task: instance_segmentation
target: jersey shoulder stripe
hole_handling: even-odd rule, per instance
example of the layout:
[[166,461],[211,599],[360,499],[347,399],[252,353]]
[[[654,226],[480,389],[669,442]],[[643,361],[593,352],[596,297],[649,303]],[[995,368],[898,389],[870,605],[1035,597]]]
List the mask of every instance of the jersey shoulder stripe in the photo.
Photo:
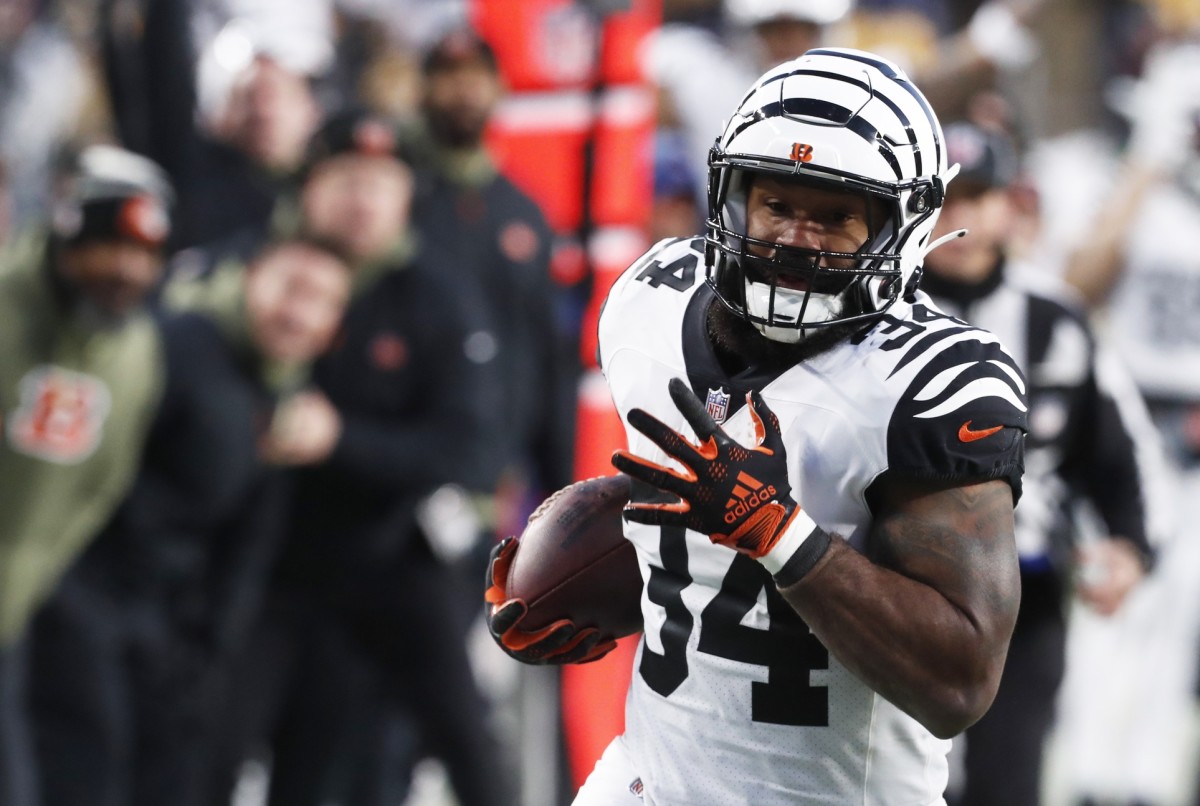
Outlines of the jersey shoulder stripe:
[[926,298],[885,317],[868,337],[884,365],[886,384],[896,396],[887,430],[888,471],[918,480],[968,482],[1004,478],[1019,492],[1028,409],[1025,378],[1016,363],[994,335],[941,312]]

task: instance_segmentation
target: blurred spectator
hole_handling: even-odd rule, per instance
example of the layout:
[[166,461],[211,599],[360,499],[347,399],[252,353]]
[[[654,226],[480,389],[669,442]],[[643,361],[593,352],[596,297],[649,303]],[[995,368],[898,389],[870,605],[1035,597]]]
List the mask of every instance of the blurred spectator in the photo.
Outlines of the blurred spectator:
[[[1015,513],[1022,586],[1021,607],[996,701],[986,715],[966,731],[965,785],[957,801],[965,806],[1039,803],[1045,742],[1053,722],[1058,691],[1064,675],[1068,594],[1072,592],[1105,616],[1115,612],[1152,563],[1151,537],[1160,538],[1162,512],[1153,512],[1150,485],[1162,482],[1161,462],[1155,462],[1158,442],[1141,399],[1112,357],[1102,356],[1083,312],[1048,269],[1011,260],[1009,245],[1016,215],[1012,190],[1018,176],[1017,150],[1007,134],[957,122],[944,130],[948,159],[962,168],[950,186],[933,238],[949,235],[951,239],[926,257],[922,288],[947,312],[999,335],[1015,355],[1028,383],[1029,417],[1024,495]],[[1074,514],[1082,500],[1100,515],[1105,536],[1088,540]],[[949,234],[966,229],[963,238]]]
[[[1196,543],[1197,503],[1200,499],[1200,309],[1200,259],[1191,236],[1200,224],[1200,46],[1193,33],[1188,39],[1163,40],[1149,52],[1141,77],[1116,99],[1130,122],[1130,136],[1114,179],[1067,265],[1066,278],[1100,314],[1104,334],[1131,370],[1173,460],[1177,487],[1175,516],[1179,529],[1171,551],[1185,552]],[[1162,733],[1168,724],[1162,721],[1164,713],[1149,699],[1139,705],[1156,716],[1138,721]],[[1171,757],[1150,747],[1131,761],[1145,767],[1152,756]],[[1181,612],[1178,622],[1195,624],[1195,614]],[[1193,660],[1188,671],[1194,682],[1197,667]],[[1195,586],[1191,575],[1179,583]]]
[[[944,116],[961,111],[970,95],[991,85],[999,73],[1026,67],[1037,53],[1037,44],[1026,27],[1039,13],[1045,0],[990,0],[977,9],[966,28],[942,35],[935,21],[923,16],[922,4],[906,3],[865,4],[854,14],[855,0],[725,0],[726,27],[718,32],[690,24],[665,24],[648,43],[644,57],[647,72],[660,88],[660,126],[678,128],[686,142],[696,180],[697,203],[705,205],[706,156],[729,108],[734,108],[755,77],[768,68],[822,44],[869,49],[898,61],[924,90],[932,105]],[[893,14],[900,13],[910,22],[899,26]]]
[[50,234],[19,262],[0,271],[0,328],[5,349],[0,365],[0,407],[5,425],[0,450],[0,705],[0,802],[10,806],[38,803],[21,679],[23,643],[32,613],[55,588],[63,572],[105,524],[132,484],[144,439],[160,394],[161,343],[141,304],[160,275],[171,191],[157,165],[114,147],[94,146],[81,153],[65,196],[58,201]]
[[322,117],[307,76],[294,72],[269,56],[259,54],[236,78],[223,104],[210,122],[211,140],[204,144],[200,159],[194,164],[191,201],[182,224],[188,227],[176,243],[180,247],[201,244],[249,230],[260,235],[268,230],[272,211],[280,195],[288,189],[291,178],[302,162],[306,144]]
[[246,728],[251,735],[230,739],[238,759],[254,741],[268,740],[272,761],[271,802],[291,806],[322,803],[346,796],[344,739],[365,710],[382,707],[377,700],[361,700],[379,689],[346,688],[344,681],[359,676],[356,658],[367,663],[367,679],[382,680],[384,701],[398,702],[417,719],[425,748],[445,762],[462,804],[510,803],[511,787],[488,723],[488,709],[470,672],[461,631],[462,586],[437,552],[442,547],[419,516],[422,501],[444,484],[477,491],[489,476],[490,444],[502,430],[496,337],[474,281],[456,276],[429,242],[419,248],[408,226],[414,181],[393,127],[360,110],[332,117],[313,139],[297,204],[300,229],[337,241],[355,260],[355,294],[335,348],[313,367],[314,390],[290,402],[279,414],[294,427],[272,432],[265,449],[275,461],[297,467],[297,492],[269,612],[245,660],[244,684],[228,718],[233,728]]
[[[384,272],[403,266],[414,254],[417,244],[407,224],[412,213],[415,182],[413,171],[401,150],[401,138],[395,125],[356,107],[330,118],[309,144],[306,167],[298,197],[298,219],[293,225],[338,242],[356,264],[355,288],[363,289]],[[288,225],[285,216],[277,220],[284,226]]]
[[[1115,100],[1131,126],[1123,162],[1109,195],[1117,204],[1102,205],[1091,234],[1075,253],[1065,276],[1091,306],[1112,306],[1112,312],[1135,338],[1123,338],[1118,344],[1133,365],[1151,359],[1140,381],[1159,395],[1180,396],[1179,384],[1187,385],[1178,361],[1200,361],[1200,352],[1191,353],[1185,329],[1164,330],[1163,315],[1178,310],[1169,305],[1173,292],[1163,292],[1188,280],[1191,249],[1180,249],[1175,255],[1163,239],[1176,228],[1145,228],[1137,225],[1153,213],[1169,216],[1168,221],[1182,220],[1196,213],[1195,190],[1200,187],[1200,153],[1196,127],[1200,117],[1200,94],[1195,83],[1200,77],[1200,42],[1190,41],[1174,44],[1164,41],[1149,55],[1140,81],[1120,84]],[[1149,254],[1137,238],[1139,234],[1159,247]]]
[[354,16],[374,19],[384,26],[390,39],[406,47],[423,50],[449,28],[466,24],[469,16],[470,0],[336,0],[341,12]]
[[419,188],[413,219],[420,236],[446,255],[446,266],[459,282],[475,282],[481,290],[497,329],[497,355],[503,387],[501,417],[508,427],[491,444],[484,493],[498,495],[499,513],[485,526],[508,533],[524,522],[523,506],[529,498],[538,500],[572,480],[576,398],[579,370],[576,325],[562,310],[565,306],[550,275],[551,232],[537,204],[498,171],[483,143],[485,129],[504,91],[492,48],[468,28],[455,28],[443,35],[424,55],[423,131],[417,143]]
[[110,524],[84,554],[35,621],[31,639],[33,714],[44,803],[56,806],[184,806],[203,803],[214,720],[222,703],[230,654],[241,649],[258,611],[266,576],[279,541],[285,508],[283,474],[265,464],[257,449],[272,430],[293,428],[287,421],[271,423],[276,399],[303,378],[303,367],[330,346],[349,296],[349,268],[339,253],[318,240],[278,241],[254,259],[246,271],[245,307],[238,325],[221,328],[199,313],[165,316],[160,324],[166,357],[162,396],[134,487]]
[[95,88],[84,53],[80,52],[66,27],[61,23],[57,4],[40,0],[9,0],[0,7],[0,159],[7,165],[13,202],[13,223],[17,229],[34,224],[44,216],[48,207],[52,176],[59,153],[80,131],[85,104]]
[[234,238],[220,240],[179,253],[171,263],[172,279],[165,292],[167,303],[173,307],[204,308],[217,313],[239,304],[244,259],[271,238],[306,232],[335,242],[353,264],[355,290],[362,290],[383,273],[405,264],[418,249],[417,241],[407,223],[411,213],[414,182],[413,172],[400,153],[401,138],[396,125],[357,106],[332,115],[306,144],[304,160],[294,175],[298,184],[276,198],[270,220],[262,226],[243,229]]
[[645,72],[658,87],[659,128],[667,131],[682,143],[688,169],[694,181],[693,192],[698,209],[707,209],[704,181],[709,150],[722,127],[726,116],[758,75],[751,57],[735,50],[723,39],[722,31],[689,22],[669,22],[650,35],[642,54]]
[[1200,455],[1200,330],[1195,325],[1200,297],[1200,264],[1189,236],[1200,215],[1200,41],[1160,45],[1149,57],[1143,76],[1121,100],[1122,109],[1130,118],[1132,129],[1121,168],[1083,243],[1073,253],[1065,279],[1077,288],[1089,305],[1106,311],[1105,324],[1115,349],[1133,371],[1167,443],[1182,468],[1192,468]]
[[419,113],[420,99],[423,90],[420,57],[431,41],[449,28],[467,24],[471,3],[466,0],[336,0],[338,39],[334,72],[341,88],[342,106],[354,99],[378,113],[405,123],[413,121]]
[[238,150],[257,166],[274,175],[287,174],[299,167],[309,138],[320,117],[306,77],[293,72],[272,58],[259,55],[236,79],[218,115],[211,121],[212,131],[218,140]]
[[827,27],[845,18],[855,5],[855,0],[725,0],[726,16],[734,31],[749,33],[749,48],[759,74],[771,67],[794,58],[821,43]]
[[[186,188],[190,183],[191,161],[196,158],[194,59],[189,30],[191,20],[189,0],[157,0],[151,3],[122,0],[104,0],[94,11],[98,19],[98,49],[115,132],[124,147],[148,157],[164,168],[178,188]],[[175,241],[182,234],[176,226]]]
[[220,250],[247,257],[266,235],[277,197],[286,190],[303,159],[305,146],[323,116],[313,83],[333,58],[328,3],[234,2],[189,3],[184,0],[165,0],[141,7],[115,1],[102,6],[100,20],[105,50],[105,64],[118,130],[131,147],[159,157],[172,173],[180,198],[173,249],[231,241]]
[[[519,528],[533,501],[571,481],[577,380],[578,334],[563,324],[562,304],[549,272],[550,231],[536,204],[499,172],[483,145],[484,130],[504,90],[492,49],[468,28],[453,27],[426,49],[422,61],[424,84],[421,126],[409,134],[416,154],[418,192],[414,204],[414,224],[420,239],[442,257],[437,269],[461,287],[471,283],[488,307],[485,315],[495,324],[497,377],[495,414],[506,426],[487,440],[475,483],[468,485],[472,501],[463,500],[461,482],[438,490],[420,509],[421,527],[443,561],[452,565],[465,585],[451,615],[458,620],[460,641],[480,614],[474,588],[496,534]],[[385,806],[404,797],[414,764],[427,750],[413,745],[410,715],[373,703],[352,726],[359,735],[356,746],[367,747],[355,778],[361,782],[352,802]],[[410,737],[404,743],[388,737]]]
[[955,3],[948,0],[859,0],[859,6],[862,10],[874,13],[881,12],[903,11],[917,13],[935,25],[938,31],[947,32],[955,28],[950,18],[951,10],[955,13],[957,23],[964,24],[968,22],[971,14],[978,8],[983,0],[959,0]]
[[649,232],[651,242],[673,237],[691,237],[703,227],[703,217],[694,193],[696,182],[687,155],[686,146],[680,133],[670,129],[659,129],[655,136],[653,199]]

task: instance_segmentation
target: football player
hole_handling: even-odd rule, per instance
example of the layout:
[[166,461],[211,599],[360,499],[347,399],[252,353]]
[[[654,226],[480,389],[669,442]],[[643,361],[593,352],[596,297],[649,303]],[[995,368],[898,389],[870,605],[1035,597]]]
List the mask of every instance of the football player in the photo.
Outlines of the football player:
[[[614,284],[600,322],[600,357],[613,398],[626,425],[629,449],[614,455],[614,464],[634,480],[624,524],[642,568],[644,633],[627,702],[625,732],[610,745],[576,798],[576,804],[940,804],[947,781],[947,740],[983,715],[995,696],[1020,597],[1013,515],[1022,473],[1026,408],[1023,375],[994,336],[943,314],[917,286],[950,178],[940,124],[922,94],[896,65],[867,52],[817,48],[766,73],[750,89],[711,150],[707,237],[659,242]],[[506,542],[496,552],[489,610],[491,630],[512,655],[533,662],[593,660],[611,644],[593,631],[560,624],[535,641],[519,627],[524,603],[503,598],[504,572],[518,544]]]

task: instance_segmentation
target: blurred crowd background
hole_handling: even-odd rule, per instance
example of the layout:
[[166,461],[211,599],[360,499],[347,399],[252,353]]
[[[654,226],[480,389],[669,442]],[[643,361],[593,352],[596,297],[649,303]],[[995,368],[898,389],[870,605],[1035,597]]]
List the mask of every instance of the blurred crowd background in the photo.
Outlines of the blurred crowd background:
[[[0,805],[12,806],[564,804],[619,725],[632,645],[587,668],[520,668],[490,643],[479,618],[487,553],[548,495],[573,480],[611,472],[606,457],[623,440],[595,364],[595,316],[609,283],[655,240],[703,232],[707,149],[756,76],[818,44],[865,48],[895,59],[925,91],[944,123],[963,122],[984,139],[957,157],[981,188],[1003,196],[1002,214],[980,204],[972,220],[998,254],[1088,320],[1115,380],[1153,426],[1131,435],[1154,475],[1142,505],[1155,560],[1129,577],[1128,595],[1100,604],[1071,595],[1076,580],[1113,571],[1087,559],[1086,547],[1114,530],[1069,478],[1060,479],[1073,515],[1067,545],[1051,549],[1055,634],[1033,687],[1052,696],[1016,765],[1035,765],[1045,804],[1197,804],[1197,658],[1200,654],[1200,82],[1200,2],[1169,0],[0,0]],[[970,770],[957,748],[952,803]]]

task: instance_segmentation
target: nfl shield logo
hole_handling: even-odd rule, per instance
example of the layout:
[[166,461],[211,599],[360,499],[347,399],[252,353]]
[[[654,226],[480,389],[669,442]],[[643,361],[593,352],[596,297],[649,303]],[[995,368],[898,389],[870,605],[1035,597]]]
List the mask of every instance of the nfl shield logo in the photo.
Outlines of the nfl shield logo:
[[728,416],[730,398],[730,394],[726,393],[723,388],[709,389],[706,401],[706,409],[709,414],[717,424],[722,424]]

